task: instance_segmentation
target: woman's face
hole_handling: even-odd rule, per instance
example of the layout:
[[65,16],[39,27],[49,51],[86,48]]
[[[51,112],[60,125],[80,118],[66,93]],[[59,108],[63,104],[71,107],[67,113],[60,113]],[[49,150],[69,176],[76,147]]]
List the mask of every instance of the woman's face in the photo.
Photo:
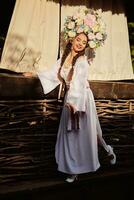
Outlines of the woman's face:
[[87,36],[83,33],[81,33],[75,37],[72,42],[72,48],[75,52],[79,52],[84,50],[86,48],[87,42]]

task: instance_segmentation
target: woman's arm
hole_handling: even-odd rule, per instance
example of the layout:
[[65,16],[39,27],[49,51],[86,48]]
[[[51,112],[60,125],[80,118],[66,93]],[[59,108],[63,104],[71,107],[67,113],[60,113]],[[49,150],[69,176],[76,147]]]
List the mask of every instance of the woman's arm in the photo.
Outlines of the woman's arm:
[[37,74],[32,72],[26,72],[22,73],[23,75],[23,76],[31,78],[29,77],[37,77]]
[[60,64],[60,59],[56,61],[56,62],[50,69],[42,71],[38,71],[37,74],[38,78],[39,78],[43,88],[44,94],[46,94],[50,92],[54,89],[60,84],[60,80],[59,80],[57,75]]

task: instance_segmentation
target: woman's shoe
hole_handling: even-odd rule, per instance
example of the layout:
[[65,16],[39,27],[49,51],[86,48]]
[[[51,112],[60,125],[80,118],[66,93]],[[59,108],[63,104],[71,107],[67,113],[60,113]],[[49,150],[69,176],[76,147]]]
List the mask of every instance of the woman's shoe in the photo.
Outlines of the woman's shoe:
[[112,147],[109,145],[107,145],[108,149],[108,156],[112,157],[110,159],[110,164],[113,165],[116,163],[116,156],[114,152]]
[[78,175],[73,175],[69,176],[66,180],[66,182],[71,183],[75,181],[76,180],[78,180]]

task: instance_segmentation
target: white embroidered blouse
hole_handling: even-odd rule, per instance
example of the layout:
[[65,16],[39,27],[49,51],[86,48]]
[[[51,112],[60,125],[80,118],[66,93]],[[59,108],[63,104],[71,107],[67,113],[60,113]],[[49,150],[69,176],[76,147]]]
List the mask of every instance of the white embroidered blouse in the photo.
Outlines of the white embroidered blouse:
[[[76,111],[80,111],[85,112],[85,108],[86,96],[87,87],[89,87],[88,78],[88,72],[89,64],[88,64],[86,56],[85,56],[81,58],[78,58],[74,67],[74,71],[72,79],[70,83],[70,87],[67,93],[66,102],[74,106],[76,110]],[[49,93],[51,91],[55,88],[60,84],[61,84],[60,80],[59,80],[57,75],[61,60],[59,59],[53,67],[49,70],[47,70],[40,72],[37,73],[40,80],[45,94]],[[70,68],[65,69],[62,68],[61,72],[61,76],[66,80],[68,73]]]

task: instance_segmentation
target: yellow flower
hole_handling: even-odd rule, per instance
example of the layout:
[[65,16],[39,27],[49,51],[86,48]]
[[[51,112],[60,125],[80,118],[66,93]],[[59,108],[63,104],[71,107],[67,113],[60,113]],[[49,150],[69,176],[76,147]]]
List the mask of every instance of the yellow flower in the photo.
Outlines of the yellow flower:
[[80,13],[79,16],[79,18],[84,19],[85,17],[85,13]]
[[71,38],[76,36],[76,32],[72,31],[69,31],[68,34],[69,38],[70,36]]
[[81,8],[79,12],[79,18],[84,19],[85,17],[85,11],[88,9],[84,8]]
[[95,24],[92,28],[93,32],[99,32],[99,24],[95,23]]
[[89,29],[89,27],[87,26],[84,27],[84,32],[87,33]]
[[78,26],[82,24],[83,24],[83,19],[82,18],[78,18],[76,21],[76,22]]

